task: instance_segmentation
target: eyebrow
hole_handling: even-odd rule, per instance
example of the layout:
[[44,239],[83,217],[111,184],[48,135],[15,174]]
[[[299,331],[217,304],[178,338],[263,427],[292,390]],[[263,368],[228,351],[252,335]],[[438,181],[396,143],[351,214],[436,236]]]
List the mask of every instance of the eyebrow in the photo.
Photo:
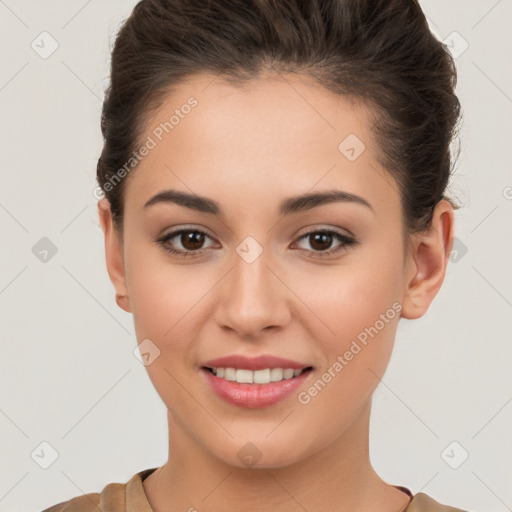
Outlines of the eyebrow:
[[[335,202],[352,203],[362,205],[374,211],[370,203],[361,197],[341,190],[334,189],[326,191],[295,196],[286,199],[281,202],[279,206],[279,213],[283,216],[312,209],[319,206]],[[172,189],[168,189],[158,193],[147,201],[144,205],[143,210],[152,205],[163,203],[173,203],[199,212],[213,214],[220,217],[224,217],[221,207],[217,202],[209,198]]]

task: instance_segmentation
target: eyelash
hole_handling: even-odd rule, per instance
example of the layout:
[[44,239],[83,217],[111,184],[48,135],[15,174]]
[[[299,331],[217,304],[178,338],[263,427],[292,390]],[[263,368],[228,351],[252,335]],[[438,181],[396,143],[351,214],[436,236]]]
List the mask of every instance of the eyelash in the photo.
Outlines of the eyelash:
[[[357,241],[343,234],[333,230],[323,229],[325,230],[319,229],[307,232],[300,236],[298,240],[301,240],[313,234],[317,234],[319,233],[332,235],[342,243],[335,250],[321,251],[313,251],[304,249],[308,255],[321,258],[329,256],[347,248],[358,245]],[[199,229],[183,228],[167,234],[155,241],[160,244],[165,251],[182,258],[192,257],[200,255],[205,252],[204,250],[192,251],[184,251],[174,249],[167,244],[168,241],[175,237],[184,233],[198,233],[211,238],[209,234]]]

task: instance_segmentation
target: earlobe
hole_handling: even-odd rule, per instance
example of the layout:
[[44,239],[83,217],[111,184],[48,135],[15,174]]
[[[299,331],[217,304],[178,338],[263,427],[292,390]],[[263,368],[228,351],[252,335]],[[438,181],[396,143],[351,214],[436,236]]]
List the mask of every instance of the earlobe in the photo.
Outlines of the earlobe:
[[408,256],[406,280],[406,288],[404,292],[402,318],[415,319],[424,315],[438,292],[444,280],[446,269],[453,244],[454,232],[454,214],[453,207],[447,200],[443,199],[435,207],[430,226],[423,232],[413,235],[411,246]]
[[106,198],[102,198],[98,203],[98,213],[101,227],[104,234],[105,251],[106,265],[109,276],[114,286],[116,294],[115,299],[118,306],[127,312],[131,312],[129,304],[129,299],[126,284],[122,243],[114,226],[110,209],[110,204]]

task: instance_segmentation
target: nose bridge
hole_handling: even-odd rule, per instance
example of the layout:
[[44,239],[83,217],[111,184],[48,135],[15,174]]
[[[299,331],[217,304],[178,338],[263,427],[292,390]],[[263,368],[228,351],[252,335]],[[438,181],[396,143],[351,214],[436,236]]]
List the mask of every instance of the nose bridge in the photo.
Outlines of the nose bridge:
[[227,283],[221,294],[218,318],[220,324],[231,328],[244,336],[257,336],[259,331],[271,326],[277,327],[283,325],[288,319],[289,312],[287,306],[286,289],[271,269],[272,263],[270,256],[253,238],[248,237],[238,245],[232,261],[233,267],[227,278]]

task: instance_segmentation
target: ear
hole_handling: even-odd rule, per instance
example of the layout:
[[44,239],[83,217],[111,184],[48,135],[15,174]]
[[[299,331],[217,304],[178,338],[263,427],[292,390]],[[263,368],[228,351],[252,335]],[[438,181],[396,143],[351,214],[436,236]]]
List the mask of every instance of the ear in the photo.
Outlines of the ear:
[[122,242],[114,226],[110,208],[110,203],[106,198],[102,198],[98,203],[98,211],[101,227],[104,234],[105,242],[105,253],[107,270],[116,292],[116,301],[119,307],[127,312],[131,312],[129,303],[129,299],[126,285],[124,263]]
[[435,207],[430,226],[426,230],[412,236],[406,260],[406,277],[402,311],[401,312],[402,318],[415,319],[424,315],[443,283],[454,240],[454,211],[451,203],[443,198]]

